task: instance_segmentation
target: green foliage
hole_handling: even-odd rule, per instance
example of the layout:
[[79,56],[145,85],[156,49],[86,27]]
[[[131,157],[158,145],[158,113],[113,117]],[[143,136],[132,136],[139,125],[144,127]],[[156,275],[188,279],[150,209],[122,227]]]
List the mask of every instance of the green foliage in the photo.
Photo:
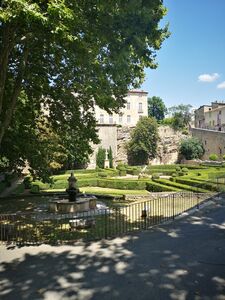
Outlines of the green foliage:
[[223,160],[225,160],[225,155],[223,155]]
[[40,191],[39,185],[35,184],[34,183],[31,187],[31,188],[30,192],[36,194],[34,193],[39,193]]
[[[156,68],[155,54],[160,48],[164,39],[168,37],[168,27],[161,28],[159,24],[166,13],[165,8],[159,0],[124,2],[116,0],[112,2],[104,1],[99,2],[77,1],[50,1],[4,0],[1,5],[0,16],[0,38],[1,42],[0,67],[0,157],[6,157],[10,162],[12,168],[19,166],[23,167],[27,160],[34,175],[41,176],[46,180],[52,168],[57,169],[66,163],[72,165],[76,162],[85,162],[91,151],[90,142],[97,143],[96,121],[92,111],[95,104],[110,112],[116,111],[123,106],[127,92],[130,87],[137,87],[144,81],[144,67]],[[47,120],[47,124],[53,134],[50,138],[47,131],[43,132],[39,123],[44,116]]]
[[174,191],[180,191],[180,189],[175,187],[172,187],[161,184],[160,183],[151,181],[152,182],[146,182],[146,189],[151,192],[162,192],[171,191],[169,192]]
[[154,173],[153,175],[152,173],[152,179],[153,181],[160,178],[160,175],[158,173]]
[[177,106],[174,106],[168,109],[168,110],[171,116],[172,114],[171,122],[171,126],[176,130],[182,130],[186,129],[188,125],[191,120],[192,115],[190,111],[190,110],[192,106],[191,105],[187,105],[181,104]]
[[181,141],[179,151],[179,153],[187,159],[189,159],[188,160],[201,158],[204,153],[204,149],[203,145],[198,139],[194,138],[191,137]]
[[173,187],[178,188],[182,190],[184,190],[196,192],[208,192],[208,190],[198,187],[195,187],[183,184],[177,182],[177,179],[176,182],[171,182],[170,180],[162,179],[158,179],[157,182],[158,183]]
[[142,190],[146,189],[146,182],[143,181],[133,180],[128,181],[128,180],[104,179],[99,179],[98,182],[98,186],[100,187],[109,188],[133,190]]
[[179,166],[177,166],[176,169],[177,172],[181,171],[181,167]]
[[23,182],[25,189],[30,189],[32,184],[31,185],[32,181],[32,178],[30,176],[26,176],[23,181]]
[[131,134],[131,140],[128,145],[128,155],[129,161],[131,164],[140,165],[145,164],[149,161],[147,160],[150,159],[155,158],[157,153],[158,131],[157,123],[155,119],[154,118],[146,117],[142,117],[138,122],[136,126],[133,130]]
[[108,176],[107,173],[103,172],[99,172],[98,175],[100,177],[107,177]]
[[218,159],[218,155],[216,154],[210,154],[209,159],[212,161],[217,161]]
[[163,101],[160,97],[153,96],[152,98],[148,98],[148,116],[150,117],[154,117],[158,122],[163,120],[167,111],[167,109]]
[[182,167],[182,172],[184,172],[187,176],[188,172],[188,168],[184,167],[183,169]]
[[97,154],[96,155],[96,163],[97,167],[102,168],[100,169],[104,169],[104,164],[105,160],[106,150],[101,147],[98,150]]
[[216,185],[216,184],[211,183],[204,181],[206,182],[196,181],[190,179],[182,178],[178,178],[177,177],[176,182],[187,185],[203,189],[211,191],[217,191],[218,189]]
[[109,165],[110,168],[113,168],[113,155],[111,145],[108,151],[108,155]]

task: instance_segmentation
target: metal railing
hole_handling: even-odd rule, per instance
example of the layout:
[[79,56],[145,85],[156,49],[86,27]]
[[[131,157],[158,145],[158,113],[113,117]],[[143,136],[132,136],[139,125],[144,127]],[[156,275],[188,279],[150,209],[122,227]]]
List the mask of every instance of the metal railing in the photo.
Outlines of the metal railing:
[[182,213],[194,208],[198,208],[202,203],[210,198],[212,194],[185,192],[173,193],[154,199],[136,202],[122,207],[115,207],[104,209],[93,210],[77,214],[28,213],[4,214],[0,214],[0,243],[33,244],[38,244],[45,243],[56,244],[74,242],[80,239],[87,240],[96,240],[105,238],[114,237],[140,230],[146,230],[158,224],[174,219]]

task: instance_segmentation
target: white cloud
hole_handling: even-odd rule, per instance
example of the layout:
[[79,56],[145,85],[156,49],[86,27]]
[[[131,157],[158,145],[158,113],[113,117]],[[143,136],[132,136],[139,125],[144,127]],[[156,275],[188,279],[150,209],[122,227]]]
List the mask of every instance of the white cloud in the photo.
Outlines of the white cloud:
[[218,89],[225,89],[225,81],[224,81],[219,84],[217,86]]
[[198,76],[198,81],[203,82],[213,82],[219,78],[221,76],[217,73],[212,73],[214,74],[202,74]]

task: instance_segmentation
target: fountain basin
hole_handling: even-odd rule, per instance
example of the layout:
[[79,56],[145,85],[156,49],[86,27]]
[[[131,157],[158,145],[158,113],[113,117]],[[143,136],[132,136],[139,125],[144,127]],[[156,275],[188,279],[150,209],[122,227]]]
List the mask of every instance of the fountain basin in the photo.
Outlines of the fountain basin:
[[73,213],[89,211],[89,210],[96,209],[96,197],[82,196],[84,197],[78,197],[75,202],[71,202],[67,199],[56,199],[49,202],[49,210],[50,212],[61,213]]

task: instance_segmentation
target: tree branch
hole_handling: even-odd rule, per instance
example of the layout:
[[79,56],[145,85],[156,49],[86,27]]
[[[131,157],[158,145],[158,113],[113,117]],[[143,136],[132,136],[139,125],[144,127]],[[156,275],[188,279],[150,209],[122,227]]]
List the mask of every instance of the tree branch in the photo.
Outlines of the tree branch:
[[24,74],[26,68],[29,51],[27,44],[28,42],[26,38],[25,42],[23,54],[17,76],[12,94],[9,103],[11,104],[5,113],[4,119],[0,128],[0,146],[1,148],[1,143],[6,130],[7,130],[11,122],[14,110],[15,110],[16,103],[20,93],[21,92],[22,82]]
[[3,104],[3,99],[5,86],[7,70],[9,57],[10,52],[12,48],[14,32],[13,33],[13,28],[8,25],[7,25],[3,27],[2,42],[2,46],[0,56],[0,116],[1,116]]

